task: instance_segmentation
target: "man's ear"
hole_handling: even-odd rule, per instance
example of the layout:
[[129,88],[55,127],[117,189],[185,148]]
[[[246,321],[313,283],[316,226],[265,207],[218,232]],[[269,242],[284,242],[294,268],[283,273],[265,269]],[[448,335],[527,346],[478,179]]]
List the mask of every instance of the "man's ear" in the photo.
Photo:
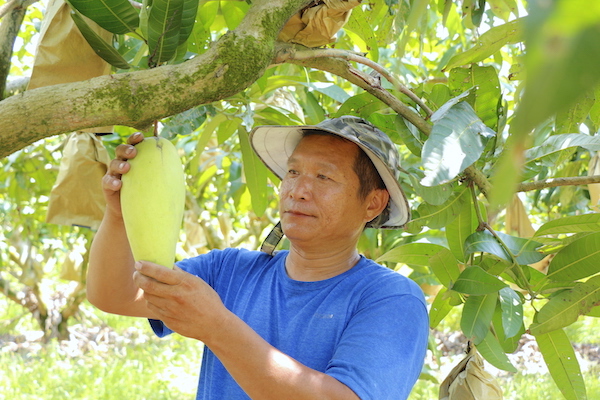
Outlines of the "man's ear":
[[367,198],[366,222],[370,221],[377,217],[386,207],[388,203],[389,199],[389,192],[385,189],[373,189]]

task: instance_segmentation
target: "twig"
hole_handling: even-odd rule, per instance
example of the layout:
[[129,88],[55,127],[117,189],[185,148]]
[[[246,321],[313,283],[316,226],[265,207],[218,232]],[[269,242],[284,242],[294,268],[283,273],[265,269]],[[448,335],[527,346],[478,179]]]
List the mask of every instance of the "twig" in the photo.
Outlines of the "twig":
[[486,222],[483,218],[479,205],[478,199],[474,189],[473,182],[470,182],[469,187],[473,203],[474,208],[479,225],[478,231],[483,229]]
[[522,192],[545,189],[547,188],[563,186],[574,186],[592,184],[596,183],[600,183],[600,175],[595,175],[591,176],[568,177],[560,178],[553,178],[531,182],[525,183],[521,183],[517,188],[517,192]]
[[504,242],[491,226],[485,221],[483,224],[484,228],[489,231],[498,243],[510,257],[512,264],[511,269],[516,272],[515,276],[516,280],[522,282],[518,285],[527,291],[532,298],[534,298],[535,294],[532,289],[527,278],[524,273],[520,265],[515,256]]
[[517,261],[516,257],[509,248],[491,226],[483,218],[473,184],[469,185],[474,207],[479,224],[478,230],[485,230],[489,231],[500,246],[509,257],[512,264],[511,268],[515,273],[515,278],[520,282],[519,286],[528,291],[532,298],[535,296],[532,290],[528,280],[525,276],[518,261]]
[[392,74],[383,67],[375,62],[359,54],[343,50],[335,49],[313,49],[311,50],[300,50],[289,53],[292,58],[296,60],[303,60],[326,57],[329,58],[340,58],[349,61],[353,61],[367,66],[376,71],[387,80],[398,90],[407,96],[422,108],[426,113],[428,118],[432,115],[433,111],[414,93],[392,76]]

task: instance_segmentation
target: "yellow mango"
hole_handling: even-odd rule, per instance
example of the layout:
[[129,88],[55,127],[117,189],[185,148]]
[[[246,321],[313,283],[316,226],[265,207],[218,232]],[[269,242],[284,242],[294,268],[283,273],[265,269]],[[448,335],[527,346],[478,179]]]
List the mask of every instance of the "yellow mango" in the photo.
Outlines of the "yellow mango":
[[121,207],[127,235],[132,252],[136,261],[142,260],[152,262],[172,268],[175,260],[175,253],[183,217],[185,198],[185,190],[184,175],[181,160],[174,145],[165,138],[149,137],[136,145],[137,155],[129,161],[131,167],[129,171],[122,176]]

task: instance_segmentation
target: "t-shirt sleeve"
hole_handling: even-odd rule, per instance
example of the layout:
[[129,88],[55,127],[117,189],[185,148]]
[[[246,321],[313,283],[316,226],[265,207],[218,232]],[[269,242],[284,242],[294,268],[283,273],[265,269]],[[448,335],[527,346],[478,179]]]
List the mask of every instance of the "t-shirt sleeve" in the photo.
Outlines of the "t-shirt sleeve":
[[353,390],[361,400],[401,400],[406,399],[419,376],[423,366],[428,341],[429,325],[427,311],[422,298],[412,294],[403,294],[384,297],[368,304],[357,311],[348,323],[326,372]]

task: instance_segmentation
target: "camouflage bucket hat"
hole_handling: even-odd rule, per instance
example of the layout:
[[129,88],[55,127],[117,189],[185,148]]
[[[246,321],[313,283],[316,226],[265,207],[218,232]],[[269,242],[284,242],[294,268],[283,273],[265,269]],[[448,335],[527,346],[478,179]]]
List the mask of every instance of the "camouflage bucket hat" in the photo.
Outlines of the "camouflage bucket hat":
[[387,135],[366,120],[353,116],[342,116],[342,117],[326,120],[316,125],[308,126],[261,126],[254,129],[250,134],[250,142],[255,152],[266,166],[281,180],[287,171],[287,161],[301,139],[303,130],[321,130],[341,137],[354,143],[367,154],[373,163],[382,179],[390,195],[390,200],[386,210],[373,220],[367,223],[367,227],[375,228],[394,229],[403,227],[410,219],[410,211],[408,203],[399,183],[400,168],[398,149]]

